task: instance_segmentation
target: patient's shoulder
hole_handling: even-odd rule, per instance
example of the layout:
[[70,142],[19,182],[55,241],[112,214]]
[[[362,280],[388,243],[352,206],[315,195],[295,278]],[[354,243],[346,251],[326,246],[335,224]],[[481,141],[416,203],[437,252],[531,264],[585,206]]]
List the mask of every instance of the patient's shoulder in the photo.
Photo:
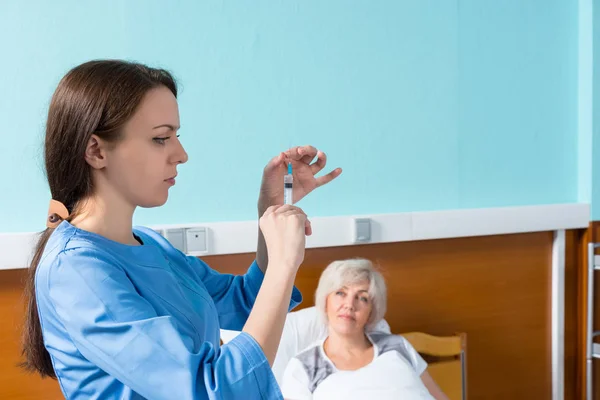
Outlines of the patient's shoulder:
[[319,341],[294,357],[299,361],[306,373],[309,379],[309,389],[312,393],[322,381],[335,372],[333,367],[330,362],[327,361],[321,349],[322,341]]
[[369,334],[370,339],[377,348],[378,354],[381,355],[388,352],[395,351],[413,366],[413,367],[420,376],[427,367],[427,364],[421,356],[410,343],[407,339],[400,335],[378,332]]
[[313,344],[307,348],[296,355],[295,358],[297,358],[306,370],[314,370],[323,368],[329,364],[323,355],[321,350],[322,340]]
[[410,353],[414,350],[408,341],[403,337],[399,335],[392,334],[380,332],[376,332],[369,335],[373,344],[377,346],[378,353],[381,354],[391,351],[396,351],[406,358],[409,359],[411,355]]

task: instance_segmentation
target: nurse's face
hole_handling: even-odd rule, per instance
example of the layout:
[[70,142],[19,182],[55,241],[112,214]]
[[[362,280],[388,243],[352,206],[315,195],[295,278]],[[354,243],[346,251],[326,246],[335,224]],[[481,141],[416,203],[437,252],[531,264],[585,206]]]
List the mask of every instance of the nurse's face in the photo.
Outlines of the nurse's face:
[[96,170],[96,185],[104,187],[104,191],[123,200],[132,206],[153,207],[162,205],[167,201],[169,189],[174,185],[178,165],[186,162],[188,157],[178,138],[177,131],[180,125],[178,106],[175,96],[165,87],[159,87],[148,92],[132,117],[124,126],[121,139],[115,145],[105,145],[103,152],[104,158],[102,168]]
[[372,300],[368,292],[370,285],[368,281],[364,281],[354,284],[349,284],[329,294],[326,301],[326,311],[328,319],[329,331],[334,330],[337,334],[348,335],[359,333],[363,333],[372,310]]

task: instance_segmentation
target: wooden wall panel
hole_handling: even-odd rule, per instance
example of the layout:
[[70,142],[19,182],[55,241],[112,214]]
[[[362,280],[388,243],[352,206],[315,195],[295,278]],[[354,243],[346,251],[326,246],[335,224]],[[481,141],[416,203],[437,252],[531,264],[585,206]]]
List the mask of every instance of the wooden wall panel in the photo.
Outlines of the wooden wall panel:
[[[313,305],[313,295],[320,273],[328,263],[336,259],[361,256],[374,260],[383,268],[388,285],[388,312],[386,317],[394,332],[422,331],[438,335],[446,335],[461,331],[468,334],[468,393],[470,399],[547,399],[551,397],[551,254],[553,233],[538,233],[358,246],[309,250],[297,278],[297,285],[304,295],[303,307]],[[252,259],[252,254],[204,258],[214,267],[226,272],[241,273]]]
[[53,400],[64,399],[57,382],[50,379],[41,379],[38,375],[26,374],[16,365],[21,361],[20,354],[20,336],[24,313],[23,289],[26,270],[6,270],[0,271],[0,399],[21,400]]
[[[462,331],[468,334],[469,399],[548,399],[551,393],[550,316],[552,232],[538,233],[370,245],[308,250],[296,282],[305,297],[301,308],[313,305],[313,295],[320,273],[327,264],[333,260],[359,256],[369,258],[381,265],[389,287],[387,320],[395,332],[420,331],[441,335]],[[21,400],[62,398],[56,382],[25,374],[14,366],[19,360],[18,340],[22,314],[22,280],[25,271],[0,271],[0,398]],[[576,268],[581,252],[569,250],[567,257],[567,313],[566,346],[567,399],[573,398],[576,358],[577,341],[571,339],[579,333],[574,310],[579,303],[574,299],[577,284],[581,284]],[[203,257],[212,267],[222,272],[242,273],[252,261],[253,254]],[[579,232],[570,232],[567,237],[570,250],[579,238]]]

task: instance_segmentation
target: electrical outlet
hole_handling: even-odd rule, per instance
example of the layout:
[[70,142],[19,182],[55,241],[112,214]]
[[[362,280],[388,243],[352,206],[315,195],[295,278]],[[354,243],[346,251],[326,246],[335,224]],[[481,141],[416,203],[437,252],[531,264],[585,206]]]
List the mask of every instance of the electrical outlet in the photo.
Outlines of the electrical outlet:
[[192,255],[199,255],[208,253],[208,229],[203,227],[195,227],[186,229],[186,246],[187,250],[186,253]]

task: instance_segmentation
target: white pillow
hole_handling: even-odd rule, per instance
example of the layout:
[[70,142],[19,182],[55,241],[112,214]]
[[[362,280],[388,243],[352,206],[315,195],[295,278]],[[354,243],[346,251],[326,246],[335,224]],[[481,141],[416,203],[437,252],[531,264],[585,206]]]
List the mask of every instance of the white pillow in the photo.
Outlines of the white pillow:
[[[290,359],[317,341],[324,340],[327,336],[327,327],[321,320],[315,306],[311,307],[289,313],[286,318],[280,343],[272,368],[273,372],[278,383],[281,385],[281,380],[286,367]],[[226,344],[241,332],[233,331],[221,329],[221,338]],[[382,320],[371,330],[380,332],[391,333],[389,325],[385,320]]]

